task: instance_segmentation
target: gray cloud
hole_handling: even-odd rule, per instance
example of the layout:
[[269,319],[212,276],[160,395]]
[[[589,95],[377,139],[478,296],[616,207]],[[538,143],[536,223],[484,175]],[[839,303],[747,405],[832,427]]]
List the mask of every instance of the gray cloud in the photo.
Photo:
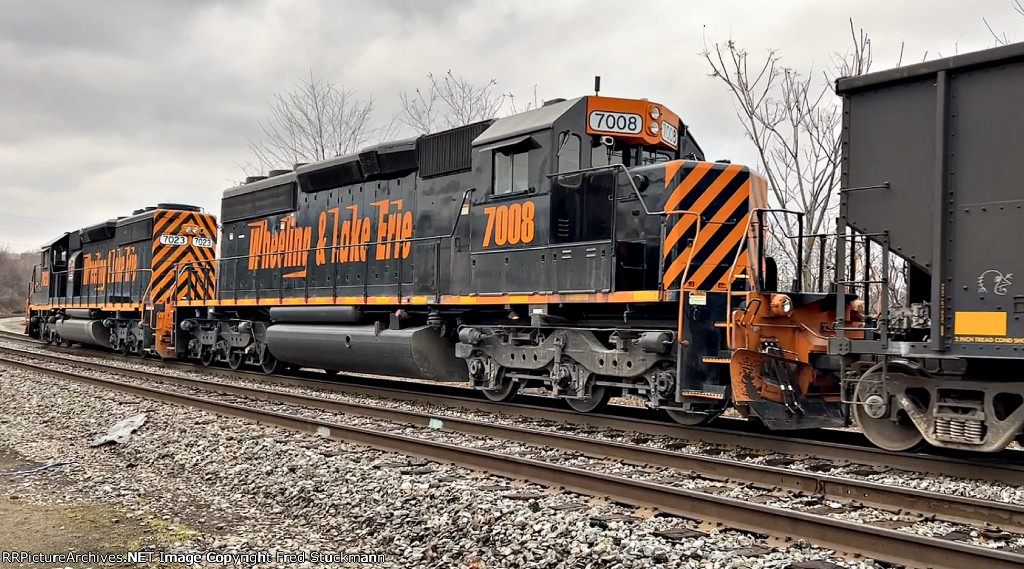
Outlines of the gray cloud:
[[220,192],[241,175],[238,164],[248,160],[247,141],[256,138],[270,98],[311,71],[375,99],[380,122],[386,123],[398,108],[398,93],[425,84],[425,74],[451,69],[480,82],[494,77],[520,106],[532,101],[535,85],[540,99],[589,93],[594,75],[602,74],[604,95],[650,98],[670,106],[690,124],[710,156],[751,162],[753,158],[727,93],[710,77],[700,56],[705,34],[710,41],[737,40],[755,56],[779,47],[784,63],[798,69],[823,69],[832,54],[849,45],[849,17],[872,35],[878,70],[895,64],[903,41],[905,62],[985,48],[994,43],[981,18],[1014,39],[1024,25],[1007,0],[975,1],[969,10],[954,0],[792,2],[643,2],[587,1],[389,0],[358,2],[198,1],[177,2],[4,2],[0,31],[0,242],[21,249],[38,245],[52,235],[160,201],[192,202],[216,211]]

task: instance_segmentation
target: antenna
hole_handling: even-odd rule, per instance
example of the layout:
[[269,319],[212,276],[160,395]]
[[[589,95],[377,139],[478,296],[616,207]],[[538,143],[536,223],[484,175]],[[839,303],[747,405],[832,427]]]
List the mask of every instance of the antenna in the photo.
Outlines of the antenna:
[[594,86],[595,96],[599,94],[600,90],[601,81],[601,77],[599,76],[595,76],[594,81]]

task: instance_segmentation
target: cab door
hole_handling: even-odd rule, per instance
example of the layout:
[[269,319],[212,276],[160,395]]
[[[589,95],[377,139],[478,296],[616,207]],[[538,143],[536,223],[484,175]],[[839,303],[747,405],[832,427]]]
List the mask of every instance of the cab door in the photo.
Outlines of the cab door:
[[528,136],[507,141],[478,150],[477,159],[489,163],[490,181],[489,187],[474,196],[470,211],[471,254],[470,267],[473,292],[480,294],[539,293],[550,289],[547,277],[551,260],[547,247],[549,243],[547,227],[549,204],[546,179],[541,172],[544,149],[534,137]]

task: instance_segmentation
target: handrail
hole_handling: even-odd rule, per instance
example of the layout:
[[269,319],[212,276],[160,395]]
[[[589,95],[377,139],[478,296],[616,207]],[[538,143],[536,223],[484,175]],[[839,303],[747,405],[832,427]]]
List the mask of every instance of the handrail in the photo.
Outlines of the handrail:
[[[749,212],[744,233],[748,240],[752,237],[750,233],[755,212],[758,213],[759,229],[763,231],[763,213],[791,213],[801,217],[805,214],[798,211],[781,208],[753,208]],[[731,308],[732,294],[727,294],[726,321],[727,345],[732,347],[732,312]],[[763,269],[760,265],[763,249],[763,239],[760,240],[761,248],[757,251],[758,259],[758,270],[753,279],[747,279],[753,281],[755,291],[761,292],[761,280],[763,276]],[[727,281],[730,287],[735,277],[735,270],[744,247],[738,247],[733,262],[730,266]],[[752,253],[748,242],[746,249],[748,256]],[[802,259],[798,259],[798,263],[802,266]],[[797,235],[796,239],[803,239]],[[786,238],[794,238],[786,235]]]
[[[179,297],[179,290],[178,282],[182,274],[191,267],[195,266],[194,274],[202,276],[204,283],[213,282],[216,288],[217,284],[216,273],[218,265],[218,259],[213,259],[209,260],[203,259],[199,259],[192,261],[180,261],[173,266],[174,276],[173,287],[170,294],[171,298],[176,301]],[[201,268],[200,269],[200,265],[205,265]],[[201,300],[199,299],[189,299],[192,300]]]
[[[121,296],[113,293],[124,293],[126,288],[129,302],[117,302],[116,304],[125,304],[138,306],[138,310],[143,311],[153,282],[153,268],[135,268],[116,271],[109,271],[103,270],[108,265],[104,264],[87,270],[101,270],[103,277],[103,283],[79,284],[90,289],[86,294],[74,295],[74,281],[68,284],[67,277],[70,272],[78,278],[87,269],[83,268],[76,268],[73,273],[67,270],[63,271],[51,271],[49,290],[49,299],[56,302],[65,307],[74,307],[91,301],[97,304],[115,304],[113,298]],[[65,292],[61,297],[55,294],[55,284],[59,281],[65,282]],[[138,276],[141,272],[149,275],[146,286],[142,287]],[[131,279],[115,280],[115,276],[133,274]],[[138,302],[132,300],[133,292],[138,288],[140,294]],[[102,284],[102,290],[97,287]]]
[[[668,210],[652,211],[648,206],[635,182],[628,168],[622,164],[617,163],[607,165],[582,169],[570,172],[564,172],[548,175],[548,178],[573,175],[610,169],[621,169],[630,185],[646,216],[660,215],[666,218],[671,215],[678,215],[684,218],[691,215],[696,218],[695,237],[689,248],[690,252],[680,282],[679,290],[680,294],[677,317],[676,341],[681,345],[683,341],[683,332],[685,289],[695,252],[698,248],[697,240],[700,236],[702,219],[699,213],[691,210]],[[664,239],[661,239],[659,245],[659,258],[664,259]],[[659,280],[659,288],[664,284]]]

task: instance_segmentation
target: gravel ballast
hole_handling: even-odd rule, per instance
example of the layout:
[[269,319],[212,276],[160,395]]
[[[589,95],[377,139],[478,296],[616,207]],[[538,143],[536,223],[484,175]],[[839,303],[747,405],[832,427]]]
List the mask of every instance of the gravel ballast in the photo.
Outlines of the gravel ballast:
[[[757,464],[783,463],[788,468],[826,473],[839,477],[864,480],[884,484],[952,495],[978,498],[1016,504],[1024,504],[1024,487],[983,480],[976,480],[884,468],[866,468],[861,464],[827,463],[813,457],[797,457],[781,454],[759,452],[753,453],[741,447],[728,447],[658,435],[638,434],[606,429],[596,429],[583,425],[574,427],[565,423],[526,418],[512,414],[492,413],[461,408],[351,394],[341,394],[323,389],[313,389],[279,384],[268,378],[267,382],[257,382],[243,378],[208,374],[203,371],[170,370],[138,360],[131,363],[116,363],[129,368],[165,374],[170,373],[196,379],[206,379],[247,387],[261,387],[344,402],[386,406],[397,409],[472,420],[515,425],[561,433],[571,433],[593,438],[664,450],[674,450],[698,455],[738,459]],[[111,364],[110,360],[97,356],[60,354],[67,359]],[[39,348],[31,348],[0,339],[0,344],[31,351],[46,351]],[[0,327],[12,320],[0,320]]]
[[[735,531],[698,526],[696,522],[652,514],[530,484],[232,419],[25,372],[0,368],[0,436],[15,452],[41,463],[73,461],[61,471],[29,476],[11,487],[24,500],[41,499],[34,491],[60,482],[66,489],[66,500],[103,500],[126,510],[125,524],[155,519],[197,530],[199,535],[170,548],[180,552],[307,553],[306,565],[285,561],[259,564],[268,567],[318,566],[307,561],[311,552],[384,554],[384,567],[516,567],[615,568],[645,567],[782,568],[801,561],[823,559],[843,567],[876,567],[871,561],[849,562],[799,541],[781,550],[758,537]],[[145,412],[149,421],[124,445],[89,449],[88,443],[122,418]],[[698,531],[690,537],[661,537],[658,532]]]

